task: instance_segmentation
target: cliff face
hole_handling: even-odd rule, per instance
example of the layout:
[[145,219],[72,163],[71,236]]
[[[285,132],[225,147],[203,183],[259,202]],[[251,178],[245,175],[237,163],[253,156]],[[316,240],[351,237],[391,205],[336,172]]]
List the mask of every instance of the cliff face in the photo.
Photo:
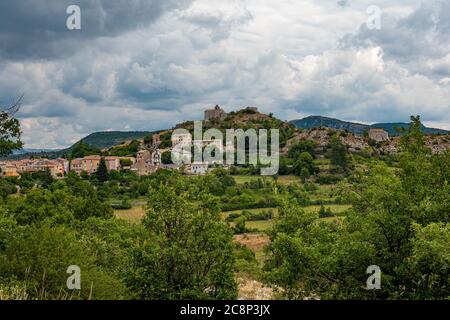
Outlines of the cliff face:
[[345,132],[338,130],[320,128],[322,129],[316,129],[304,130],[295,134],[294,137],[289,140],[288,141],[285,147],[281,152],[286,155],[290,148],[301,140],[307,140],[312,141],[316,145],[316,149],[318,153],[323,153],[326,149],[331,140],[332,136],[336,133],[343,144],[347,145],[350,152],[356,152],[370,149],[368,142],[361,136],[351,134],[347,134],[341,135],[341,132]]
[[[342,130],[319,128],[300,131],[297,131],[292,138],[288,140],[282,151],[283,154],[287,154],[290,148],[301,140],[308,140],[314,142],[318,153],[324,153],[333,135],[337,134],[342,143],[346,145],[350,152],[357,152],[362,151],[371,153],[392,154],[397,153],[399,149],[400,137],[392,137],[387,141],[379,143],[375,145],[370,145],[368,139],[358,135],[347,133]],[[450,135],[440,135],[438,136],[426,136],[425,139],[426,146],[430,148],[433,153],[440,153],[450,149]]]

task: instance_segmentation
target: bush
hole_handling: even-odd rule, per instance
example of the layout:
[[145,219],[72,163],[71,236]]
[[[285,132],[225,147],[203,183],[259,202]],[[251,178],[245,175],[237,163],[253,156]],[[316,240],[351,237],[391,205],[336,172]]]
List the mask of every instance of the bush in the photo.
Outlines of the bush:
[[317,190],[318,188],[315,183],[310,182],[306,182],[303,186],[304,190],[307,192],[313,192]]
[[320,184],[325,185],[335,184],[339,182],[344,179],[341,176],[337,175],[331,175],[319,174],[316,179],[316,182]]
[[131,202],[127,199],[123,199],[120,203],[115,203],[111,204],[111,206],[113,209],[120,210],[127,210],[132,208],[132,206]]
[[331,210],[331,208],[329,208],[329,207],[325,209],[326,208],[322,205],[319,211],[319,217],[322,218],[332,217],[334,216]]

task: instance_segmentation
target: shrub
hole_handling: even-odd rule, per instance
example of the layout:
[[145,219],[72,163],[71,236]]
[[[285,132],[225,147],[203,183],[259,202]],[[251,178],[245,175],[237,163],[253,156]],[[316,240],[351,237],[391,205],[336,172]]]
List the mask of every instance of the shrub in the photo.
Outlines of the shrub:
[[335,184],[339,182],[343,179],[341,176],[337,175],[331,175],[319,174],[316,179],[316,182],[323,185]]

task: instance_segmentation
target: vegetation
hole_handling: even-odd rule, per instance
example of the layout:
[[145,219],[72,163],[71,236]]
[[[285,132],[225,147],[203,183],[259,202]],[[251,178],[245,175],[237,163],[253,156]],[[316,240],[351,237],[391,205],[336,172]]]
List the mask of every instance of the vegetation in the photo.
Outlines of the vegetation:
[[[449,297],[449,222],[449,208],[450,200],[448,186],[450,153],[433,155],[424,147],[419,118],[412,118],[410,129],[403,139],[399,171],[391,171],[384,165],[376,165],[366,173],[358,176],[347,194],[353,205],[345,220],[332,224],[316,224],[317,215],[303,211],[297,204],[285,203],[280,211],[280,217],[271,231],[270,257],[266,265],[268,281],[282,288],[287,297],[295,299],[310,297],[325,299],[445,299]],[[376,265],[381,268],[383,281],[380,290],[370,291],[365,289],[366,267]]]
[[[229,170],[219,168],[204,176],[186,176],[176,171],[160,170],[150,176],[139,176],[128,170],[108,171],[103,157],[96,174],[79,176],[72,172],[62,179],[55,179],[46,171],[0,179],[0,299],[233,299],[241,297],[238,280],[247,279],[270,286],[281,299],[449,299],[450,235],[450,153],[432,154],[425,146],[419,117],[412,117],[409,129],[402,137],[401,152],[394,157],[375,157],[350,154],[334,132],[330,132],[331,142],[326,151],[319,154],[313,143],[302,141],[292,147],[282,159],[284,166],[279,176],[263,177],[258,175],[258,167],[235,167]],[[248,120],[247,126],[272,126],[277,120],[272,117],[257,119],[259,113],[249,110],[224,119],[225,126],[232,119]],[[366,290],[367,268],[372,265],[378,265],[382,272],[381,290]],[[67,289],[67,269],[71,264],[81,267],[81,290]],[[135,151],[135,142],[111,149],[113,153],[125,155]],[[73,151],[78,156],[99,151],[82,142]],[[162,134],[162,142],[170,145],[170,135]],[[285,126],[285,139],[291,135],[291,126]]]
[[135,156],[138,151],[140,144],[139,140],[134,140],[129,143],[127,143],[123,145],[111,148],[108,152],[110,156]]
[[90,145],[81,140],[80,142],[74,145],[71,151],[70,156],[72,158],[82,158],[86,156],[93,155],[100,155],[101,151],[97,148]]
[[15,150],[22,149],[23,145],[21,138],[21,133],[20,124],[18,120],[14,117],[15,113],[19,110],[21,103],[22,96],[18,100],[9,107],[0,109],[0,157],[4,157],[10,155]]

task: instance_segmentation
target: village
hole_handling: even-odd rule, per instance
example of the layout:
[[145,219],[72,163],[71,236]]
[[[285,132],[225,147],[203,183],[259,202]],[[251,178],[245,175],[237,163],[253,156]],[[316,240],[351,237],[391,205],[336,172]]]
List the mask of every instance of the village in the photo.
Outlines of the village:
[[[163,154],[172,150],[174,146],[192,145],[202,148],[212,145],[221,148],[223,142],[217,139],[193,141],[191,134],[185,134],[173,134],[171,138],[172,147],[168,148],[160,148],[161,140],[161,134],[155,134],[152,138],[152,143],[148,146],[143,147],[137,152],[136,157],[130,156],[125,157],[92,155],[69,160],[64,158],[49,159],[45,158],[35,158],[16,160],[5,160],[0,162],[1,177],[19,177],[24,173],[31,173],[48,170],[52,177],[56,179],[61,179],[71,171],[73,171],[80,175],[84,173],[90,175],[96,172],[102,158],[104,158],[108,171],[112,171],[129,170],[141,176],[152,174],[161,169],[180,170],[180,167],[173,164],[163,164],[162,159]],[[200,175],[208,173],[210,164],[202,162],[195,162],[183,166],[183,170],[185,174]],[[213,109],[204,111],[204,120],[209,121],[214,119],[223,120],[227,115],[225,111],[218,106]]]
[[[104,159],[108,171],[115,171],[128,170],[135,173],[139,176],[144,176],[152,174],[161,169],[178,170],[188,175],[203,175],[219,166],[229,170],[229,165],[222,161],[202,161],[194,157],[194,161],[181,164],[175,164],[171,161],[163,161],[163,155],[178,150],[191,150],[191,146],[201,150],[207,147],[211,147],[223,154],[224,148],[222,139],[204,137],[200,140],[195,140],[188,130],[180,131],[166,130],[152,135],[150,143],[145,143],[141,138],[138,152],[126,156],[96,155],[88,155],[82,158],[67,159],[60,157],[54,159],[40,158],[32,158],[17,160],[6,160],[0,161],[0,177],[19,177],[24,173],[32,173],[42,171],[48,171],[54,179],[63,179],[71,170],[77,174],[90,176],[96,172],[102,159]],[[347,147],[350,152],[360,152],[369,148],[375,144],[379,152],[387,154],[397,153],[399,137],[391,137],[385,130],[377,128],[369,128],[366,137],[350,134],[340,134],[340,139]],[[323,128],[314,128],[307,130],[296,130],[292,136],[281,150],[280,155],[286,155],[291,146],[302,140],[308,140],[313,141],[319,154],[323,154],[330,141],[330,134]],[[229,114],[217,105],[215,107],[205,110],[203,121],[210,124],[223,122]],[[449,143],[445,136],[426,139],[426,143],[434,153],[439,153],[450,147]],[[269,116],[258,113],[258,108],[248,107],[240,111],[255,115]],[[170,147],[166,144],[162,147],[161,136],[170,134]],[[191,153],[187,151],[189,158]],[[103,150],[106,154],[108,149]]]

